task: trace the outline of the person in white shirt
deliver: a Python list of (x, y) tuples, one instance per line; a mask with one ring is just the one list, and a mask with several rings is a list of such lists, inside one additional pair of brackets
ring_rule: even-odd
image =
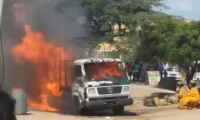
[(167, 62), (163, 65), (164, 67), (164, 71), (163, 74), (164, 72), (164, 77), (167, 77), (167, 71), (169, 68), (169, 64)]
[(164, 70), (168, 70), (169, 69), (169, 65), (170, 64), (166, 63), (164, 65)]

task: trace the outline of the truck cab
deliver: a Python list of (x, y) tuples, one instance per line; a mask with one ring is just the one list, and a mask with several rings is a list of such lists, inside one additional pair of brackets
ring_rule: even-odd
[(124, 111), (124, 106), (131, 105), (133, 104), (133, 99), (131, 96), (131, 91), (130, 80), (125, 70), (125, 66), (123, 62), (119, 59), (115, 58), (107, 58), (99, 59), (93, 58), (89, 58), (87, 59), (83, 59), (75, 60), (73, 64), (72, 79), (72, 83), (71, 87), (72, 93), (72, 98), (76, 105), (78, 112), (82, 113), (92, 109), (92, 111), (99, 110), (112, 109), (114, 113), (119, 114), (123, 113)]

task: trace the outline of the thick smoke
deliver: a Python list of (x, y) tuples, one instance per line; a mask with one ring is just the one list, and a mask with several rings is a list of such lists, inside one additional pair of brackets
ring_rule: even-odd
[[(75, 0), (5, 0), (3, 8), (2, 25), (3, 41), (5, 56), (5, 67), (6, 65), (5, 74), (5, 78), (4, 87), (9, 87), (16, 83), (21, 84), (23, 83), (22, 80), (28, 79), (34, 75), (26, 70), (34, 68), (29, 66), (31, 65), (24, 64), (24, 66), (20, 68), (14, 63), (12, 54), (11, 50), (13, 46), (20, 43), (21, 39), (24, 35), (23, 28), (24, 24), (29, 24), (35, 30), (43, 33), (47, 37), (49, 41), (57, 44), (65, 46), (71, 44), (71, 40), (77, 37), (87, 36), (87, 31), (85, 25), (86, 21), (84, 9), (80, 7), (79, 3)], [(22, 3), (24, 8), (20, 8), (25, 12), (24, 16), (17, 16), (21, 18), (18, 22), (16, 19), (15, 13), (13, 5), (17, 3)], [(15, 24), (17, 21), (17, 25)]]
[(26, 16), (24, 16), (25, 21), (36, 29), (42, 32), (48, 37), (53, 38), (57, 38), (61, 39), (66, 38), (65, 40), (71, 40), (75, 38), (75, 37), (79, 37), (86, 36), (85, 22), (84, 9), (80, 7), (79, 3), (75, 0), (29, 0), (25, 3), (26, 9), (27, 7), (27, 12)]

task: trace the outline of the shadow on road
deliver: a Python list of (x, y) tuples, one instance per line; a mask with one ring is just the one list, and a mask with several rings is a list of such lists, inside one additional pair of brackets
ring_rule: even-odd
[[(70, 93), (69, 95), (67, 94), (63, 94), (63, 96), (58, 98), (59, 97), (56, 97), (52, 96), (50, 102), (49, 100), (50, 105), (58, 109), (58, 112), (57, 113), (65, 115), (71, 115), (76, 116), (80, 115), (78, 114), (73, 101), (71, 98), (71, 97)], [(96, 112), (91, 111), (85, 114), (85, 116), (92, 116), (90, 117), (95, 116), (118, 116), (114, 114), (111, 110), (106, 110), (108, 111), (99, 111), (101, 112), (95, 111)], [(125, 112), (121, 115), (119, 116), (136, 116), (138, 115), (134, 112), (129, 112), (127, 111)]]
[(60, 108), (58, 113), (61, 114), (66, 115), (81, 116), (93, 117), (97, 116), (96, 117), (98, 116), (100, 117), (103, 116), (101, 117), (110, 116), (137, 116), (137, 113), (133, 112), (125, 111), (123, 114), (119, 115), (114, 114), (111, 110), (99, 111), (89, 111), (83, 115), (79, 115), (73, 105), (72, 103), (71, 105), (69, 101), (65, 103), (65, 107), (63, 104), (62, 108)]
[[(48, 101), (51, 106), (58, 109), (58, 114), (67, 115), (77, 116), (79, 115), (76, 110), (75, 107), (73, 100), (71, 99), (71, 95), (69, 94), (62, 94), (64, 95), (60, 97), (56, 97), (52, 95), (50, 95), (51, 97), (49, 98), (52, 98)], [(101, 117), (110, 116), (140, 116), (142, 114), (147, 114), (155, 112), (161, 109), (157, 107), (154, 109), (139, 110), (133, 109), (134, 110), (124, 112), (122, 115), (116, 115), (110, 110), (98, 112), (99, 111), (95, 112), (97, 111), (94, 112), (92, 111), (84, 115), (89, 117), (93, 117), (97, 116), (95, 117), (101, 116), (99, 117), (103, 116)], [(173, 93), (169, 93), (157, 92), (158, 93), (154, 93), (150, 96), (165, 96)], [(167, 109), (169, 109), (168, 107)]]
[[(119, 115), (114, 114), (111, 110), (101, 111), (91, 111), (85, 114), (85, 116), (95, 117), (96, 116), (105, 116), (103, 117), (108, 116), (139, 116), (143, 114), (148, 114), (153, 113), (159, 111), (174, 109), (175, 109), (174, 105), (173, 107), (168, 106), (164, 107), (150, 107), (150, 108), (142, 106), (140, 106), (146, 108), (142, 110), (143, 109), (134, 109), (134, 106), (132, 106), (133, 108), (133, 110), (129, 111), (125, 111), (123, 114)], [(71, 100), (71, 96), (64, 95), (61, 100), (61, 98), (58, 99), (58, 97), (56, 101), (57, 102), (54, 102), (54, 106), (56, 106), (56, 108), (59, 108), (59, 112), (57, 113), (61, 114), (66, 115), (71, 115), (75, 116), (74, 115), (78, 116), (79, 115), (76, 110), (74, 104), (73, 106), (73, 101)], [(174, 94), (172, 93), (171, 93), (158, 92), (154, 93), (150, 96), (157, 96), (162, 97), (164, 96)], [(56, 103), (58, 104), (55, 105), (55, 104)]]
[(115, 116), (137, 116), (138, 114), (134, 112), (125, 111), (123, 114), (117, 115), (112, 112), (112, 111), (106, 110), (108, 111), (104, 111), (98, 112), (99, 111), (90, 113), (83, 115), (85, 116), (92, 117), (96, 117), (97, 116), (99, 117), (112, 116), (110, 117)]

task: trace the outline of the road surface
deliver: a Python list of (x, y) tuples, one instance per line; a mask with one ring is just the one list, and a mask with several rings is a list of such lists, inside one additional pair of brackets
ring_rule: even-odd
[(199, 111), (200, 113), (200, 110), (197, 109), (193, 110), (179, 110), (177, 109), (177, 105), (171, 105), (160, 107), (146, 107), (142, 105), (142, 101), (141, 101), (143, 97), (152, 94), (150, 93), (161, 92), (172, 92), (170, 91), (164, 90), (148, 87), (150, 86), (136, 85), (132, 85), (132, 95), (135, 99), (134, 104), (128, 107), (126, 107), (126, 112), (122, 115), (119, 116), (115, 116), (112, 112), (113, 111), (107, 111), (92, 113), (90, 115), (84, 116), (75, 115), (71, 114), (57, 113), (44, 112), (30, 111), (28, 115), (19, 115), (17, 116), (18, 120), (64, 120), (68, 119), (73, 120), (91, 120), (89, 119), (96, 120), (178, 120), (176, 119), (183, 120), (199, 120), (200, 116)]

